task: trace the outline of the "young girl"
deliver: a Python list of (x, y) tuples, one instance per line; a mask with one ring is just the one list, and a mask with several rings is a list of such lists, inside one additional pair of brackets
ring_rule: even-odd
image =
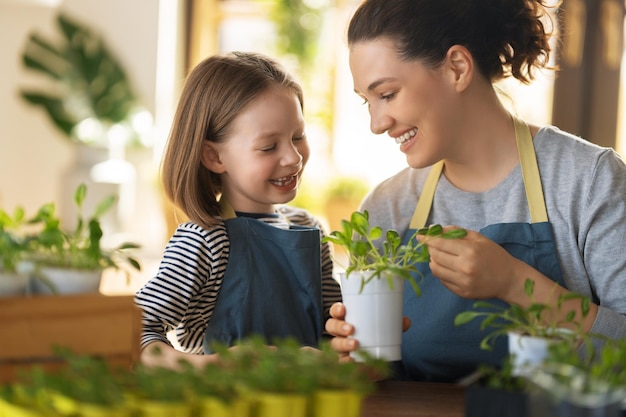
[[(303, 95), (299, 84), (273, 60), (260, 54), (235, 52), (206, 59), (191, 72), (183, 89), (163, 160), (162, 179), (167, 195), (191, 220), (179, 226), (167, 245), (157, 274), (136, 295), (136, 303), (143, 309), (142, 363), (175, 367), (180, 358), (200, 366), (215, 357), (209, 352), (213, 341), (230, 345), (253, 334), (264, 336), (270, 345), (273, 338), (296, 337), (304, 346), (317, 346), (330, 306), (341, 298), (339, 287), (332, 275), (333, 267), (328, 244), (321, 245), (320, 223), (304, 210), (281, 205), (294, 199), (309, 153), (303, 116)], [(173, 329), (183, 352), (173, 348), (165, 334)]]

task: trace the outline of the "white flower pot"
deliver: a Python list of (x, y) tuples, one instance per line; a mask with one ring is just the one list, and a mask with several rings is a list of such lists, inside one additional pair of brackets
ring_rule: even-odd
[[(346, 321), (354, 326), (355, 330), (353, 337), (359, 341), (360, 348), (375, 357), (384, 359), (388, 361), (396, 361), (401, 359), (401, 350), (403, 307), (403, 297), (404, 279), (396, 277), (391, 278), (393, 285), (393, 290), (390, 286), (387, 278), (373, 279), (362, 287), (363, 280), (371, 276), (370, 272), (353, 271), (348, 277), (342, 272), (340, 278), (343, 303), (346, 308)], [(354, 354), (355, 360), (362, 361), (358, 354)]]
[(80, 270), (51, 267), (40, 267), (36, 273), (37, 278), (33, 279), (32, 284), (33, 293), (38, 294), (55, 294), (50, 285), (54, 288), (57, 294), (97, 293), (98, 293), (101, 281), (102, 270)]
[(29, 280), (29, 276), (25, 274), (13, 273), (6, 272), (0, 271), (0, 297), (21, 296), (26, 295), (26, 290), (28, 286)]
[(556, 340), (544, 337), (537, 337), (525, 335), (515, 332), (508, 332), (508, 342), (509, 352), (513, 357), (513, 375), (518, 376), (523, 376), (528, 377), (538, 366), (542, 365), (547, 356), (550, 344)]

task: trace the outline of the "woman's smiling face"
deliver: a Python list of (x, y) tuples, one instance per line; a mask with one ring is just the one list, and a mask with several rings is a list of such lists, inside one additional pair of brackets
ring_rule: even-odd
[(398, 143), (402, 152), (406, 154), (408, 164), (415, 168), (426, 167), (444, 158), (448, 134), (446, 124), (450, 124), (451, 100), (454, 89), (447, 81), (444, 71), (427, 67), (418, 60), (401, 60), (392, 41), (384, 38), (359, 42), (350, 46), (350, 66), (353, 78), (355, 92), (364, 99), (369, 108), (372, 132), (376, 134), (386, 133)]

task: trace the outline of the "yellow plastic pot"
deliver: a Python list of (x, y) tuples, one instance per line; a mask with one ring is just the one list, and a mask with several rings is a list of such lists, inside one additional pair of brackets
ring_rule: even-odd
[(312, 417), (358, 417), (360, 414), (363, 396), (356, 392), (348, 390), (319, 390), (313, 394), (311, 403)]
[(228, 402), (216, 397), (204, 396), (197, 399), (197, 408), (198, 412), (197, 417), (249, 417), (251, 412), (250, 409), (250, 402), (246, 399), (238, 398)]
[(0, 417), (44, 417), (44, 415), (39, 411), (25, 407), (20, 405), (14, 404), (5, 399), (0, 397)]
[(192, 408), (189, 404), (182, 402), (173, 402), (155, 401), (143, 400), (137, 402), (136, 405), (138, 416), (143, 417), (191, 417), (192, 413)]
[(255, 417), (307, 417), (307, 396), (302, 394), (272, 393), (257, 393), (254, 397), (254, 401)]

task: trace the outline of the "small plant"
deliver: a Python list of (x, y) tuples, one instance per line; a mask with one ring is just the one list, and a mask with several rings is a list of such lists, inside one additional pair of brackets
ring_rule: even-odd
[(586, 355), (582, 355), (576, 345), (564, 341), (555, 343), (550, 346), (547, 357), (541, 367), (531, 374), (529, 387), (535, 398), (542, 402), (542, 408), (551, 415), (557, 415), (556, 410), (568, 409), (570, 415), (578, 415), (577, 410), (583, 410), (581, 414), (588, 413), (590, 409), (597, 415), (619, 415), (619, 410), (623, 408), (623, 401), (626, 396), (626, 338), (614, 340), (608, 339), (602, 344), (593, 349), (586, 349)]
[[(344, 248), (347, 254), (349, 265), (345, 268), (346, 276), (355, 271), (365, 271), (369, 270), (373, 272), (369, 279), (363, 281), (363, 285), (375, 278), (387, 277), (388, 281), (392, 286), (391, 276), (395, 275), (408, 280), (416, 294), (422, 294), (419, 286), (411, 272), (419, 272), (415, 265), (429, 261), (429, 253), (426, 245), (428, 241), (436, 238), (455, 239), (464, 237), (467, 233), (465, 229), (456, 229), (445, 231), (441, 225), (435, 225), (417, 230), (410, 238), (407, 245), (402, 245), (402, 239), (398, 232), (392, 229), (385, 232), (378, 226), (371, 226), (369, 222), (369, 215), (367, 211), (361, 212), (357, 211), (352, 213), (350, 220), (342, 220), (342, 230), (334, 231), (327, 236), (323, 238), (323, 242), (329, 242)], [(424, 236), (427, 238), (421, 242), (417, 240), (417, 236)]]
[(364, 360), (360, 362), (353, 361), (345, 362), (338, 361), (337, 354), (330, 346), (330, 342), (323, 342), (320, 347), (320, 352), (314, 352), (313, 360), (317, 371), (316, 380), (316, 385), (318, 389), (334, 390), (350, 390), (363, 395), (367, 395), (373, 392), (376, 387), (374, 381), (385, 379), (390, 376), (391, 370), (387, 361), (372, 356), (366, 351), (359, 351), (359, 355)]
[(129, 250), (138, 249), (139, 245), (132, 243), (124, 243), (112, 249), (106, 249), (101, 246), (101, 241), (103, 234), (100, 222), (100, 217), (111, 208), (115, 201), (115, 197), (111, 196), (101, 201), (97, 206), (94, 212), (89, 218), (85, 218), (82, 212), (87, 190), (86, 184), (80, 184), (76, 190), (74, 196), (74, 202), (78, 209), (77, 223), (73, 230), (65, 230), (59, 218), (55, 215), (55, 207), (53, 203), (47, 203), (40, 208), (33, 221), (42, 225), (42, 230), (36, 235), (33, 243), (34, 249), (31, 256), (36, 265), (42, 265), (75, 269), (92, 270), (103, 269), (111, 267), (120, 269), (122, 264), (127, 264), (137, 270), (141, 269), (139, 262), (129, 254)]
[(500, 368), (485, 364), (480, 364), (477, 370), (461, 382), (462, 385), (476, 385), (481, 387), (512, 392), (521, 392), (526, 390), (528, 382), (526, 378), (515, 375), (513, 371), (514, 366), (510, 356), (507, 356), (503, 362)]
[(23, 253), (27, 250), (28, 238), (19, 233), (25, 222), (25, 210), (21, 207), (17, 207), (12, 214), (0, 209), (0, 270), (9, 273), (15, 273), (18, 265), (22, 258)]
[[(459, 313), (455, 318), (455, 325), (462, 325), (478, 318), (482, 318), (480, 329), (484, 330), (490, 327), (495, 329), (482, 340), (480, 345), (482, 349), (492, 350), (495, 339), (501, 335), (505, 335), (510, 332), (516, 332), (523, 335), (548, 338), (564, 338), (571, 342), (585, 336), (575, 310), (570, 310), (564, 317), (559, 314), (565, 301), (576, 299), (580, 300), (582, 318), (586, 317), (590, 309), (590, 299), (582, 294), (572, 293), (558, 295), (556, 308), (543, 303), (531, 302), (528, 307), (523, 307), (517, 304), (501, 305), (486, 301), (478, 301), (473, 304), (474, 310)], [(525, 293), (532, 300), (534, 285), (534, 280), (526, 279), (524, 287)], [(571, 329), (564, 332), (564, 328)]]
[(194, 397), (194, 387), (192, 386), (193, 376), (195, 371), (190, 364), (183, 362), (180, 370), (174, 370), (169, 368), (157, 367), (149, 367), (139, 363), (128, 376), (125, 385), (128, 391), (134, 399), (147, 401), (170, 402), (176, 403), (188, 401)]
[(581, 392), (594, 392), (593, 385), (600, 381), (603, 386), (626, 389), (626, 338), (616, 339), (605, 338), (600, 345), (596, 347), (590, 342), (586, 341), (587, 348), (584, 355), (580, 353), (578, 345), (563, 341), (550, 345), (545, 364), (554, 369), (559, 366), (572, 367), (581, 372), (574, 372), (577, 374), (582, 373), (586, 376), (580, 379), (576, 385), (568, 384), (572, 389), (576, 389)]
[(86, 407), (105, 409), (112, 415), (122, 415), (115, 413), (126, 406), (126, 399), (120, 377), (125, 373), (124, 369), (117, 369), (110, 365), (102, 358), (93, 356), (78, 354), (67, 348), (54, 346), (53, 351), (56, 358), (63, 364), (53, 371), (45, 371), (39, 366), (21, 369), (18, 374), (18, 380), (10, 388), (13, 392), (13, 403), (22, 405), (30, 410), (40, 410), (44, 416), (71, 415), (83, 415), (81, 411)]
[[(275, 340), (273, 346), (267, 346), (264, 339), (257, 337), (250, 337), (231, 348), (215, 343), (211, 349), (220, 355), (219, 361), (208, 366), (202, 373), (215, 379), (215, 375), (229, 375), (226, 380), (219, 378), (227, 387), (228, 392), (261, 391), (267, 392), (308, 394), (320, 389), (331, 389), (350, 390), (367, 395), (375, 389), (374, 380), (386, 378), (390, 374), (389, 363), (363, 353), (366, 360), (362, 362), (340, 362), (336, 352), (331, 349), (329, 342), (322, 342), (319, 349), (304, 348), (295, 340), (290, 338)], [(212, 385), (221, 385), (216, 380)]]

